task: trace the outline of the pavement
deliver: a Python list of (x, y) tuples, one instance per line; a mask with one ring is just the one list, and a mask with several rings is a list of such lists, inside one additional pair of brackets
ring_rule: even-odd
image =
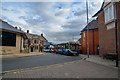
[(44, 55), (45, 52), (29, 52), (31, 53), (26, 53), (14, 54), (1, 55), (0, 54), (0, 58), (4, 59), (8, 58), (6, 59), (11, 58), (17, 58), (28, 57), (33, 56)]
[[(114, 59), (114, 61), (107, 59), (103, 59), (103, 57), (101, 57), (98, 55), (89, 55), (89, 57), (88, 59), (88, 55), (83, 54), (79, 54), (81, 55), (79, 56), (87, 61), (92, 62), (94, 63), (103, 65), (109, 67), (116, 67), (116, 61)], [(119, 61), (119, 65), (120, 67), (120, 63)]]

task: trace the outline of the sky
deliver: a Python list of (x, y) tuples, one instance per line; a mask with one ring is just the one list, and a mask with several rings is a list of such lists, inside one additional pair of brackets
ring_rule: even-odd
[[(45, 36), (48, 41), (55, 43), (61, 43), (71, 41), (76, 41), (80, 38), (80, 34), (81, 30), (85, 27), (87, 23), (86, 20), (86, 5), (85, 1), (81, 0), (73, 0), (69, 2), (70, 1), (63, 1), (59, 2), (57, 1), (53, 1), (45, 2), (41, 0), (42, 1), (31, 2), (27, 1), (27, 2), (22, 1), (24, 2), (3, 2), (1, 3), (2, 5), (0, 9), (1, 13), (2, 11), (2, 15), (1, 19), (7, 22), (13, 26), (15, 27), (16, 25), (19, 29), (19, 27), (23, 28), (21, 29), (26, 32), (28, 29), (32, 34), (36, 34), (40, 35), (42, 32), (44, 36)], [(90, 1), (88, 0), (88, 8), (89, 12), (88, 15), (90, 20), (95, 19), (91, 17), (101, 8), (101, 6), (103, 1), (101, 0), (96, 0)]]

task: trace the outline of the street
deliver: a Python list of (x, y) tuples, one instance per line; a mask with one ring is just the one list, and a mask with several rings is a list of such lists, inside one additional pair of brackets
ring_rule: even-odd
[[(8, 59), (4, 59), (3, 62), (3, 72), (5, 71), (9, 71), (3, 75), (3, 78), (118, 78), (118, 69), (116, 68), (109, 67), (102, 65), (94, 63), (81, 59), (80, 56), (69, 56), (63, 55), (52, 53), (47, 53), (44, 55), (35, 56), (29, 57), (20, 58)], [(21, 70), (16, 70), (16, 69), (20, 69)]]
[(76, 60), (80, 60), (82, 58), (75, 56), (67, 56), (58, 54), (50, 53), (46, 53), (45, 55), (35, 56), (29, 57), (19, 58), (7, 59), (3, 59), (2, 62), (2, 68), (3, 66), (2, 70), (5, 71), (19, 69), (29, 68), (34, 67), (45, 66), (49, 65), (62, 63)]

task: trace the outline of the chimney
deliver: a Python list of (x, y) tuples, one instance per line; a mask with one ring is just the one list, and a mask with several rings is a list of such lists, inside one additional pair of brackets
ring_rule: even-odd
[(21, 27), (19, 27), (19, 30), (22, 31)]
[(43, 34), (40, 35), (43, 36)]
[(29, 33), (29, 30), (27, 30), (27, 33)]
[(18, 28), (16, 27), (15, 27), (16, 29)]

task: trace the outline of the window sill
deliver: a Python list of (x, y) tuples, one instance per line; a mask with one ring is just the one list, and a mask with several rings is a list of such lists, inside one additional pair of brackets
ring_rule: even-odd
[(107, 25), (113, 22), (115, 22), (115, 19), (113, 19), (109, 21), (104, 24)]

